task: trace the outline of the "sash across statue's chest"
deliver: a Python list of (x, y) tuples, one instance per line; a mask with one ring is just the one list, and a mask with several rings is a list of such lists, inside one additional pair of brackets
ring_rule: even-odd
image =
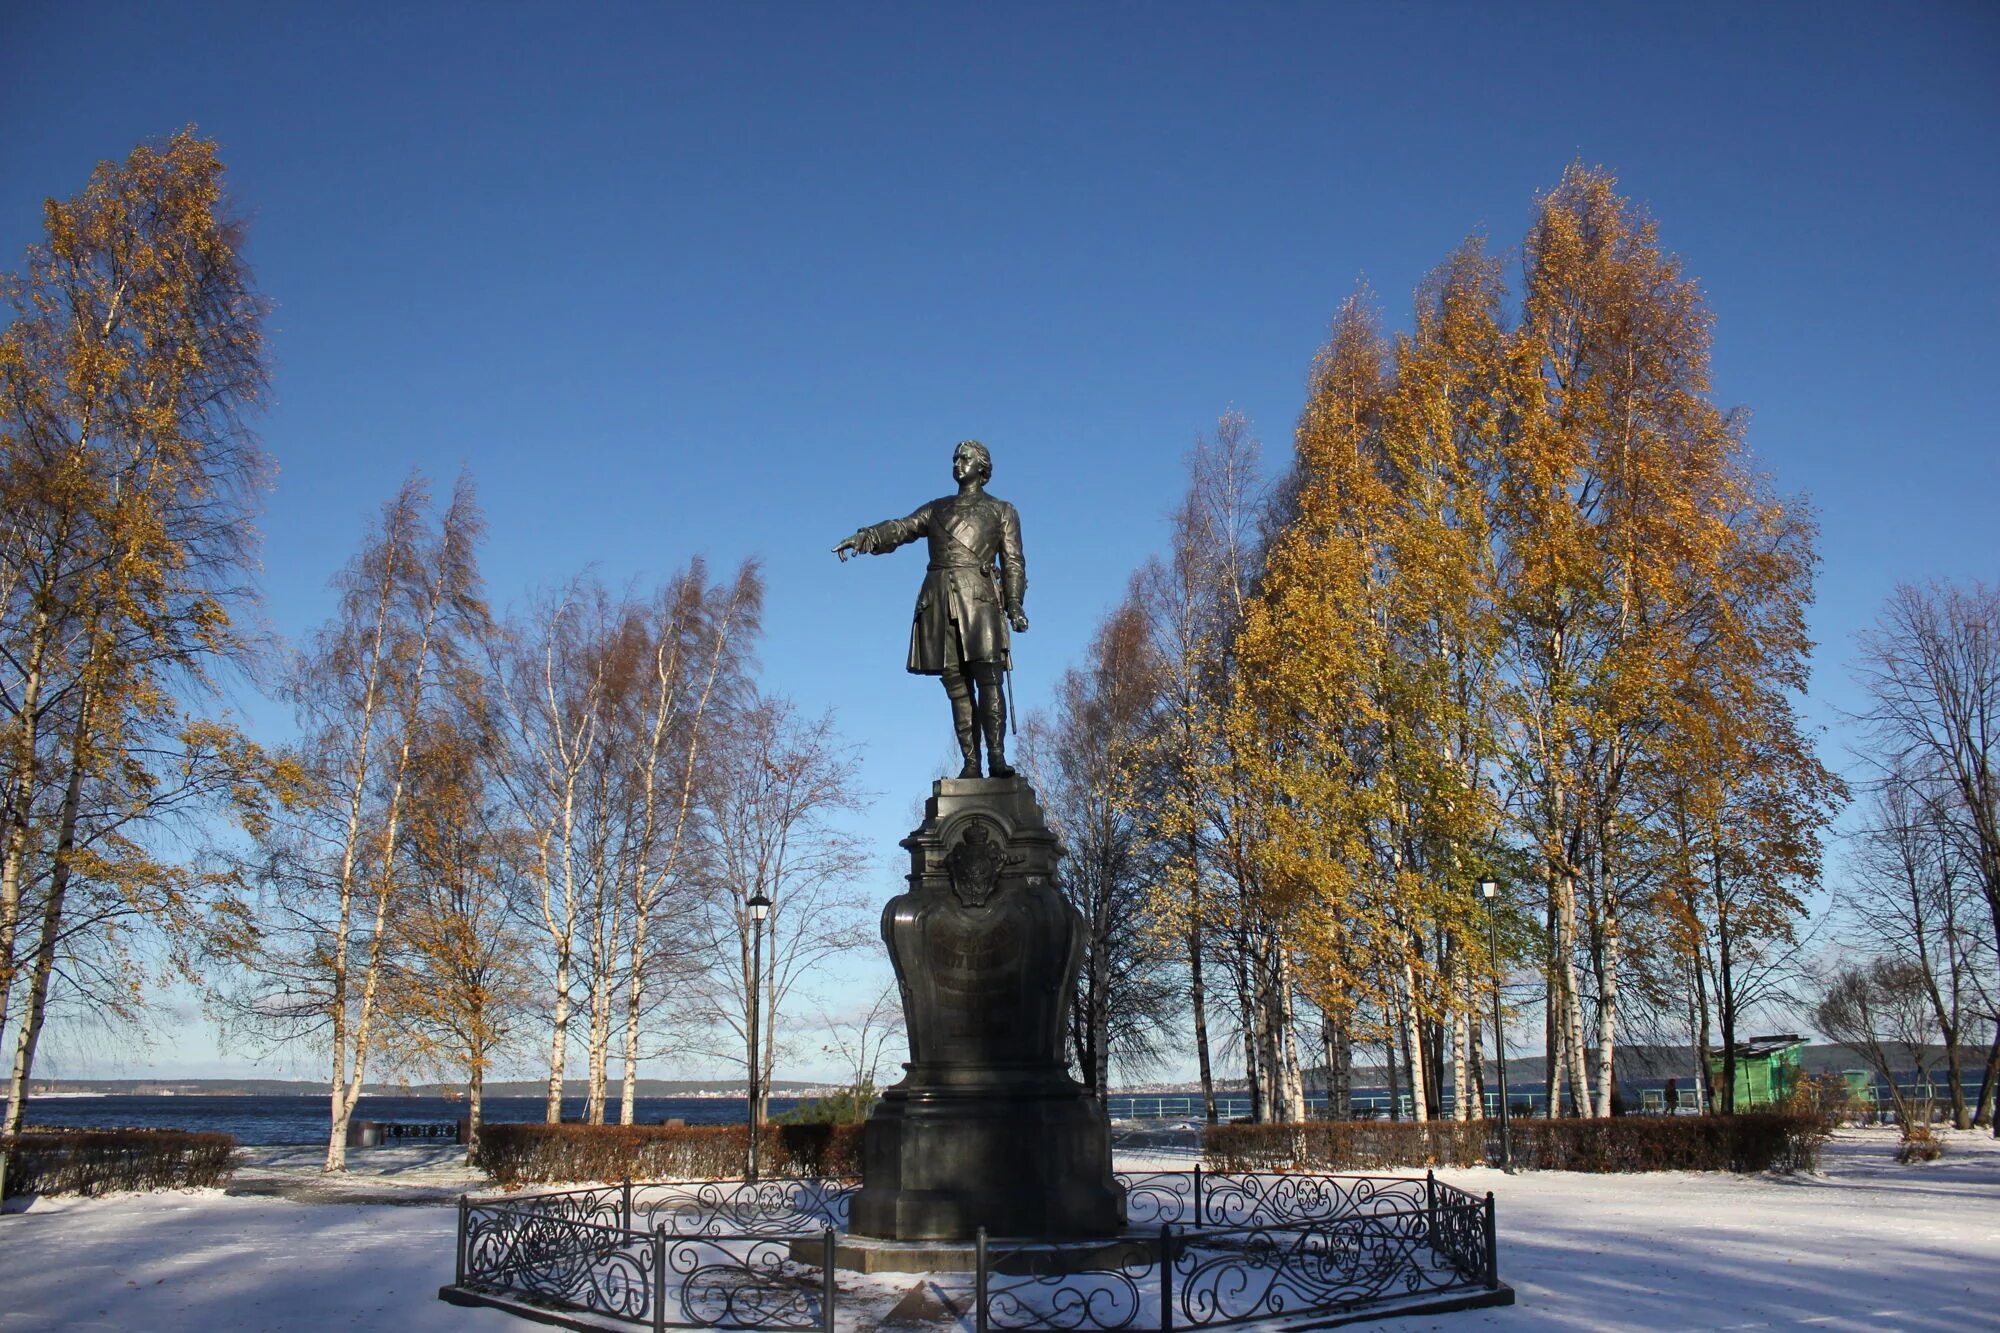
[(937, 515), (932, 527), (932, 553), (934, 561), (953, 564), (983, 565), (991, 560), (997, 543), (997, 524), (988, 506), (980, 503), (955, 502)]

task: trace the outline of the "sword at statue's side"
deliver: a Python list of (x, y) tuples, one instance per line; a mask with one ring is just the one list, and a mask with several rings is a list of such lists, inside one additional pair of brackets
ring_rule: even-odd
[[(1012, 684), (1011, 636), (1003, 676), (1007, 714), (1008, 730), (1010, 734), (1018, 736), (1018, 716)], [(1002, 571), (998, 566), (989, 563), (986, 569), (997, 603), (1005, 608), (1006, 600)], [(1011, 633), (1013, 615), (1002, 611)]]

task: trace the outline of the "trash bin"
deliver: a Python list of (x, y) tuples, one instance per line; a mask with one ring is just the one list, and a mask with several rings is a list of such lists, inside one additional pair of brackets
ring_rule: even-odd
[(382, 1144), (382, 1128), (379, 1123), (371, 1120), (351, 1120), (348, 1127), (346, 1143), (350, 1147), (376, 1147)]

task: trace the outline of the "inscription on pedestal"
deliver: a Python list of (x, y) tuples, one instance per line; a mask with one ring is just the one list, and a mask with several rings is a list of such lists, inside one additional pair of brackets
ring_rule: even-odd
[(1024, 940), (1017, 922), (987, 913), (982, 919), (946, 909), (929, 919), (928, 944), (934, 984), (945, 1005), (945, 1033), (958, 1036), (983, 1036), (1005, 1031), (1011, 1004), (1019, 989)]

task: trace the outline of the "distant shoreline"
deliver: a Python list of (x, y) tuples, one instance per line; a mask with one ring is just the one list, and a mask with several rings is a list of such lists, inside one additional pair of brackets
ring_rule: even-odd
[[(29, 1099), (116, 1096), (162, 1096), (327, 1097), (327, 1084), (308, 1080), (212, 1079), (77, 1079), (48, 1080), (46, 1085), (30, 1088)], [(642, 1079), (635, 1083), (635, 1096), (642, 1098), (744, 1099), (746, 1089), (708, 1082)], [(363, 1095), (375, 1097), (437, 1097), (460, 1100), (466, 1092), (462, 1084), (425, 1083), (365, 1085)], [(545, 1080), (510, 1080), (487, 1083), (482, 1090), (484, 1098), (546, 1098), (548, 1086)], [(843, 1085), (793, 1080), (774, 1080), (767, 1089), (769, 1096), (814, 1097), (845, 1090)], [(589, 1086), (582, 1080), (566, 1080), (563, 1091), (564, 1098), (587, 1096)], [(608, 1084), (610, 1097), (622, 1096), (622, 1085), (615, 1079)]]

